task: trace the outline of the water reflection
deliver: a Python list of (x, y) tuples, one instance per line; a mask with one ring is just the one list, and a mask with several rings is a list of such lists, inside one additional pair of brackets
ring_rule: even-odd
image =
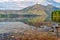
[(41, 26), (39, 24), (41, 23), (42, 25), (42, 22), (45, 22), (47, 17), (48, 16), (38, 16), (29, 18), (24, 19), (26, 18), (20, 20), (20, 21), (25, 23), (26, 24), (32, 25), (35, 26)]
[(52, 17), (52, 21), (56, 22), (60, 22), (60, 17), (55, 16), (57, 17)]
[[(7, 16), (6, 15), (3, 15), (1, 14), (1, 16), (0, 16), (0, 21), (7, 21), (7, 22), (10, 21), (10, 22), (15, 22), (18, 21), (18, 22), (23, 22), (23, 23), (29, 24), (29, 25), (40, 26), (40, 24), (44, 24), (44, 22), (60, 22), (60, 17), (57, 17), (57, 16), (51, 16), (50, 18), (49, 16), (43, 16), (43, 15), (41, 16), (41, 15), (30, 15), (31, 14), (17, 15), (17, 14), (9, 14)], [(1, 18), (3, 16), (3, 18)], [(6, 17), (5, 16), (6, 16)], [(4, 18), (5, 17), (5, 18)], [(46, 24), (47, 24), (47, 23)]]
[[(60, 17), (55, 16), (57, 17), (50, 16), (52, 17), (46, 16), (35, 16), (37, 17), (25, 18), (21, 19), (20, 21), (30, 25), (36, 26), (45, 25), (53, 24), (53, 22), (60, 22)], [(49, 22), (49, 23), (48, 24), (48, 22)]]
[(22, 15), (18, 14), (0, 14), (0, 22), (6, 22), (4, 21), (10, 22), (14, 22), (22, 20), (20, 19), (31, 18), (32, 16), (32, 18), (37, 16), (41, 16), (40, 15), (36, 15), (30, 14), (20, 14)]

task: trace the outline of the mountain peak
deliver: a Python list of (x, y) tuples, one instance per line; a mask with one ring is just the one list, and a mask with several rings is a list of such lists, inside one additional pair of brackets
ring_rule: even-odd
[(38, 6), (39, 8), (40, 4), (36, 4), (33, 6)]
[(38, 4), (33, 5), (36, 6), (42, 6), (44, 5)]
[(41, 5), (37, 3), (36, 3), (35, 5)]
[(40, 4), (36, 4), (32, 6), (34, 7), (32, 8), (38, 8), (38, 10), (41, 6), (42, 7), (44, 6)]

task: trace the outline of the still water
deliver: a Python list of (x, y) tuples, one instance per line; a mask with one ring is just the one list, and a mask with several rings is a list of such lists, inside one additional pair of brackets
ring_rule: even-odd
[[(19, 18), (8, 18), (10, 17), (4, 18), (0, 18), (0, 33), (8, 32), (14, 30), (12, 31), (19, 29), (25, 29), (23, 28), (27, 29), (25, 28), (30, 29), (32, 27), (33, 29), (34, 25), (36, 27), (40, 27), (40, 25), (48, 25), (48, 22), (54, 22), (58, 20), (56, 20), (57, 18), (56, 16), (54, 20), (53, 17), (43, 16), (37, 15), (39, 16), (34, 15), (36, 16), (32, 15), (28, 16), (30, 15), (22, 15), (24, 16), (20, 16)], [(45, 22), (46, 22), (46, 23), (45, 24)], [(49, 25), (50, 25), (50, 24), (49, 23)]]

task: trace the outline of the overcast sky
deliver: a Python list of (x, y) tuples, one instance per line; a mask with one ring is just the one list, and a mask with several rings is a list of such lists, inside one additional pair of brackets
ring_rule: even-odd
[[(37, 1), (41, 2), (48, 1), (46, 0), (0, 0), (0, 2), (4, 2), (13, 1), (21, 2), (19, 1), (36, 1), (37, 3)], [(54, 0), (52, 1), (59, 2), (60, 4), (60, 0)]]
[[(7, 7), (15, 8), (15, 7), (18, 8), (19, 6), (20, 8), (27, 7), (27, 6), (30, 6), (32, 5), (38, 3), (38, 4), (42, 4), (42, 5), (53, 5), (53, 6), (60, 7), (60, 0), (0, 0), (0, 6), (2, 6), (6, 8)], [(17, 2), (17, 3), (11, 3), (11, 2)], [(8, 2), (8, 3), (5, 3), (5, 2)], [(10, 3), (9, 3), (10, 2)], [(2, 3), (2, 4), (1, 4)]]
[[(48, 0), (4, 0), (0, 0), (0, 2), (9, 2), (10, 1), (10, 2), (14, 1), (19, 2), (23, 1), (27, 2), (30, 1), (40, 3), (47, 2)], [(50, 1), (52, 1), (60, 3), (60, 0), (49, 0)]]

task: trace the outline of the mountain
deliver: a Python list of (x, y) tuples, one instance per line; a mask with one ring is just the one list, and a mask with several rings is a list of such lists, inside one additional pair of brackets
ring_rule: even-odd
[(50, 5), (44, 6), (40, 4), (36, 4), (32, 6), (30, 6), (21, 10), (20, 11), (24, 13), (34, 14), (41, 15), (49, 15), (50, 16), (52, 11), (55, 10), (59, 9), (55, 7)]
[[(45, 15), (51, 15), (51, 12), (54, 10), (60, 9), (55, 7), (54, 6), (50, 5), (45, 6), (40, 4), (36, 4), (32, 6), (29, 6), (25, 8), (25, 5), (23, 10), (23, 7), (19, 6), (22, 4), (18, 2), (3, 2), (5, 3), (0, 2), (0, 11), (1, 13), (5, 12), (3, 13), (9, 12), (7, 13), (12, 13), (16, 14), (18, 12), (18, 14), (26, 14), (24, 13), (28, 14), (32, 14)], [(23, 1), (23, 3), (24, 3), (24, 2)], [(21, 9), (22, 9), (22, 10), (21, 11)], [(1, 10), (2, 10), (2, 11), (1, 12)], [(3, 12), (3, 10), (4, 10), (4, 11)], [(19, 11), (17, 11), (17, 10), (18, 10)]]

